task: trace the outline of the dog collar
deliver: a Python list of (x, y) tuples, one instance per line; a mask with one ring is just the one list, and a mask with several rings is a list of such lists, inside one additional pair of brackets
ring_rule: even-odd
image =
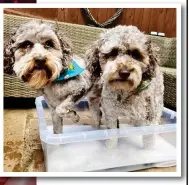
[(66, 80), (73, 77), (77, 76), (83, 72), (84, 70), (84, 69), (80, 67), (74, 59), (73, 59), (71, 64), (70, 65), (68, 69), (66, 69), (62, 74), (61, 73), (59, 77), (55, 79), (55, 81), (59, 81)]
[(136, 92), (140, 92), (145, 89), (148, 88), (151, 82), (151, 80), (144, 80), (146, 81), (142, 81), (138, 86), (136, 90), (138, 91)]

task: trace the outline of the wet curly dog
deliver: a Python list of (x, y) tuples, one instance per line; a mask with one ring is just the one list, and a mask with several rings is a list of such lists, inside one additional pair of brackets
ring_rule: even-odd
[[(151, 42), (136, 26), (118, 26), (108, 30), (101, 34), (100, 38), (88, 51), (88, 61), (95, 60), (101, 64), (102, 74), (100, 81), (93, 87), (95, 87), (89, 97), (89, 104), (93, 114), (94, 118), (99, 125), (104, 118), (104, 122), (107, 128), (113, 129), (119, 127), (118, 116), (124, 116), (128, 124), (132, 124), (134, 126), (145, 126), (153, 124), (159, 124), (160, 122), (163, 106), (163, 92), (164, 94), (163, 76), (158, 65), (156, 53), (157, 48), (153, 47)], [(144, 148), (151, 148), (154, 144), (154, 135), (143, 135), (144, 144)]]
[[(63, 32), (58, 31), (54, 26), (37, 20), (33, 20), (21, 25), (13, 34), (10, 39), (5, 45), (4, 56), (4, 72), (11, 74), (15, 74), (32, 88), (39, 90), (44, 96), (51, 110), (54, 134), (58, 134), (62, 133), (63, 117), (69, 114), (76, 123), (80, 119), (74, 110), (73, 112), (74, 106), (92, 87), (93, 82), (99, 75), (99, 67), (90, 62), (86, 64), (85, 60), (73, 55), (71, 42), (68, 39)], [(72, 64), (73, 60), (76, 61), (78, 66), (85, 69), (82, 73), (70, 78), (66, 78), (63, 80), (57, 81), (58, 78), (67, 71)]]

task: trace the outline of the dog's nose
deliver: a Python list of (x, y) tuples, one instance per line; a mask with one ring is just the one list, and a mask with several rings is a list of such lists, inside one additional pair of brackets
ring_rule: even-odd
[(43, 66), (46, 62), (46, 58), (44, 57), (37, 57), (36, 59), (35, 57), (35, 62), (37, 66)]
[(130, 75), (130, 72), (128, 70), (124, 69), (123, 69), (119, 71), (119, 76), (123, 79), (127, 80)]

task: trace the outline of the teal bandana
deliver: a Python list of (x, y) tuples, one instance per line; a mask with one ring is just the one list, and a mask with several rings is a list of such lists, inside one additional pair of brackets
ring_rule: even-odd
[(148, 88), (151, 82), (151, 80), (144, 80), (146, 81), (142, 81), (139, 85), (136, 90), (138, 91), (136, 92), (140, 92), (145, 89)]
[(74, 59), (73, 61), (72, 59), (72, 62), (69, 67), (70, 68), (66, 69), (62, 74), (61, 73), (59, 77), (54, 80), (57, 81), (61, 81), (66, 80), (73, 77), (77, 76), (83, 72), (85, 70), (79, 66)]

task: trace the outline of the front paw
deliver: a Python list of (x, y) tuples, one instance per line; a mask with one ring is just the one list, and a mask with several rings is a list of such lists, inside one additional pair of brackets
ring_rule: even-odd
[(117, 147), (118, 143), (118, 138), (110, 138), (112, 139), (107, 139), (105, 142), (105, 146), (109, 149), (115, 149)]
[(154, 134), (150, 134), (148, 135), (143, 135), (143, 148), (147, 150), (153, 150), (155, 147), (155, 143), (156, 139)]
[(68, 114), (72, 121), (75, 123), (79, 122), (80, 118), (78, 114), (74, 111), (70, 111)]

